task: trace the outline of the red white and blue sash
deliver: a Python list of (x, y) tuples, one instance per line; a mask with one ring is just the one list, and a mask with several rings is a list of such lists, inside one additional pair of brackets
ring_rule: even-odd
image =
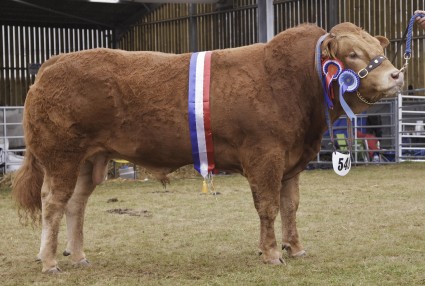
[(205, 179), (214, 168), (214, 163), (212, 133), (210, 121), (210, 103), (209, 99), (210, 91), (210, 78), (211, 56), (211, 52), (201, 52), (197, 53), (193, 53), (190, 61), (189, 78), (188, 106), (190, 135), (192, 147), (192, 152), (194, 167)]

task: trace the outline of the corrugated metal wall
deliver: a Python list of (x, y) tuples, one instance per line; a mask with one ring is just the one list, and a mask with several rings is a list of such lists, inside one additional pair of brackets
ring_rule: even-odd
[(16, 106), (23, 105), (29, 86), (35, 81), (35, 76), (30, 74), (29, 69), (30, 65), (42, 63), (53, 55), (94, 48), (99, 47), (112, 47), (111, 40), (112, 31), (83, 28), (32, 27), (24, 26), (20, 26), (0, 25), (0, 38), (2, 42), (0, 46), (0, 106)]
[[(235, 47), (252, 44), (258, 42), (257, 27), (257, 6), (255, 0), (239, 0), (233, 1), (233, 5), (230, 10), (221, 11), (216, 9), (216, 5), (174, 4), (166, 4), (154, 11), (149, 15), (138, 22), (129, 33), (125, 34), (121, 40), (120, 44), (120, 48), (127, 50), (148, 50), (172, 53), (183, 53), (195, 50), (202, 51)], [(195, 48), (191, 48), (191, 37), (190, 33), (195, 33), (197, 41), (194, 44)], [(195, 32), (190, 28), (193, 21), (196, 27)]]
[(314, 23), (328, 31), (329, 28), (328, 13), (327, 14), (328, 6), (329, 1), (319, 0), (300, 0), (296, 1), (292, 0), (274, 0), (275, 22), (275, 33), (278, 33), (284, 30), (298, 25), (305, 22)]

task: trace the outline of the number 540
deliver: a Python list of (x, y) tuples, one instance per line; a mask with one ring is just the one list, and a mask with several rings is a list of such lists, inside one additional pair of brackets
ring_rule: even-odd
[(345, 159), (345, 163), (344, 160), (344, 158), (339, 158), (338, 165), (338, 169), (339, 171), (346, 170), (350, 168), (350, 157), (349, 157)]

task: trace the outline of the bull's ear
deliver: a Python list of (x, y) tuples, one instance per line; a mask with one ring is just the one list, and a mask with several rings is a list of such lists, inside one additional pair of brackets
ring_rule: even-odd
[(383, 48), (385, 49), (389, 44), (390, 43), (388, 39), (386, 37), (382, 36), (377, 36), (374, 38), (378, 39), (378, 40)]
[(335, 39), (335, 35), (331, 34), (323, 41), (322, 46), (322, 57), (325, 58), (335, 59), (338, 47), (336, 37)]

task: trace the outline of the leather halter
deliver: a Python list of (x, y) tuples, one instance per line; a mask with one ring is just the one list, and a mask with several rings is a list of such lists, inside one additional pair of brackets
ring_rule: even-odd
[[(369, 73), (370, 72), (382, 64), (387, 58), (383, 55), (379, 55), (372, 59), (370, 61), (366, 67), (357, 72), (358, 75), (360, 79), (362, 79), (366, 77)], [(315, 63), (316, 69), (321, 80), (323, 86), (323, 77), (321, 65), (321, 45), (325, 38), (329, 36), (329, 33), (326, 34), (321, 36), (317, 42), (316, 47)], [(372, 104), (374, 103), (367, 101), (364, 97), (363, 98), (357, 90), (356, 94), (359, 99), (364, 103), (368, 104)], [(328, 104), (328, 106), (330, 109), (332, 105), (333, 107), (333, 103), (328, 100), (325, 94), (325, 98)]]
[[(316, 44), (315, 55), (315, 64), (316, 70), (321, 81), (324, 92), (325, 101), (327, 105), (327, 108), (325, 108), (325, 115), (332, 144), (334, 151), (336, 151), (333, 134), (332, 125), (330, 119), (329, 109), (332, 109), (333, 103), (331, 99), (327, 96), (326, 87), (326, 83), (322, 69), (321, 45), (326, 37), (329, 36), (329, 33), (321, 36)], [(366, 67), (360, 70), (357, 74), (360, 80), (361, 79), (365, 78), (369, 73), (371, 71), (379, 66), (386, 58), (385, 56), (381, 55), (372, 59)], [(348, 129), (351, 130), (351, 119), (356, 120), (356, 115), (352, 112), (350, 107), (344, 101), (342, 96), (340, 95), (341, 106), (344, 102), (345, 104), (343, 108), (346, 113), (350, 120), (347, 120), (348, 125)], [(357, 89), (356, 92), (357, 96), (363, 103), (372, 104), (361, 96)], [(350, 154), (352, 147), (352, 134), (349, 130), (349, 140)], [(351, 113), (351, 117), (347, 114)]]

